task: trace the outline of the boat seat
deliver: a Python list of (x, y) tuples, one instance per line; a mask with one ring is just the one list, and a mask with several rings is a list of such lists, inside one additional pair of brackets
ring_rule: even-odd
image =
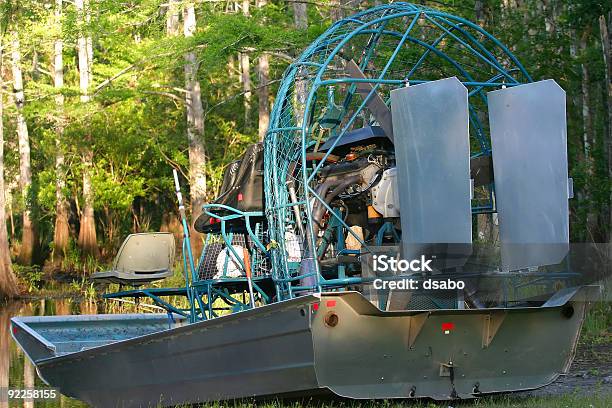
[(129, 235), (122, 244), (114, 260), (111, 270), (94, 273), (91, 278), (105, 282), (133, 286), (138, 286), (172, 276), (175, 251), (175, 242), (173, 234), (168, 232), (157, 232), (153, 233), (139, 233)]
[[(240, 160), (230, 163), (224, 174), (220, 195), (211, 203), (231, 207), (243, 212), (262, 212), (261, 219), (263, 219), (263, 211), (265, 206), (263, 178), (264, 168), (264, 147), (262, 142), (249, 146)], [(194, 226), (195, 230), (201, 233), (220, 232), (219, 220), (212, 218), (204, 211), (195, 221)], [(227, 222), (229, 226), (243, 223), (245, 218), (238, 218)], [(227, 215), (228, 211), (220, 208), (216, 212), (221, 216)]]

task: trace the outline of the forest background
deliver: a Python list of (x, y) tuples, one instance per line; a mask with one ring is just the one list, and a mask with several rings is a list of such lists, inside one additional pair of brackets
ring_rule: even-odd
[[(66, 273), (87, 275), (109, 261), (127, 234), (135, 232), (180, 230), (170, 169), (177, 168), (188, 186), (187, 197), (194, 217), (203, 203), (215, 198), (226, 165), (240, 156), (246, 146), (261, 139), (268, 127), (270, 111), (283, 71), (298, 54), (334, 21), (380, 3), (376, 1), (321, 0), (317, 1), (227, 0), (0, 0), (0, 296), (15, 296), (27, 289), (27, 282)], [(574, 180), (575, 198), (570, 201), (572, 242), (610, 242), (612, 211), (612, 59), (611, 55), (612, 3), (602, 0), (441, 0), (416, 2), (473, 20), (510, 47), (535, 80), (553, 78), (567, 91), (569, 173)]]

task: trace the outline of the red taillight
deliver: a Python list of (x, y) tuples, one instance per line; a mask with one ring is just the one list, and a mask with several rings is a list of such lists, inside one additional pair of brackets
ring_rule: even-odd
[(329, 300), (326, 302), (326, 306), (329, 307), (335, 307), (336, 305), (336, 300)]
[(319, 303), (313, 303), (312, 306), (313, 311), (317, 311), (319, 308)]
[(12, 331), (13, 335), (16, 335), (18, 330), (17, 331), (17, 327), (13, 325), (12, 326)]
[(446, 322), (442, 323), (442, 330), (445, 334), (449, 334), (454, 328), (454, 323), (450, 322)]
[(241, 193), (239, 193), (237, 197), (238, 202), (239, 201), (242, 201), (243, 199), (243, 194)]

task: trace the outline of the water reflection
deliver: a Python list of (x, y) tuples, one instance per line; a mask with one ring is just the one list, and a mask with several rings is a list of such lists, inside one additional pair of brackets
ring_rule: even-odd
[[(10, 304), (3, 307), (0, 311), (0, 388), (5, 388), (12, 384), (10, 373), (11, 364), (12, 360), (18, 360), (17, 352), (13, 353), (14, 349), (14, 345), (10, 339), (9, 326), (9, 318), (19, 310), (19, 306), (15, 304)], [(0, 408), (8, 407), (8, 403), (0, 401)]]
[[(62, 298), (60, 299), (43, 299), (27, 302), (0, 303), (0, 387), (19, 388), (45, 387), (45, 385), (36, 374), (34, 367), (10, 336), (10, 318), (14, 316), (91, 314), (110, 313), (136, 313), (135, 307), (128, 304), (109, 303), (70, 298)], [(88, 407), (84, 403), (61, 395), (60, 400), (48, 401), (36, 401), (35, 403), (12, 400), (7, 404), (0, 401), (0, 408), (15, 407), (31, 408), (36, 407), (50, 407), (73, 408)]]

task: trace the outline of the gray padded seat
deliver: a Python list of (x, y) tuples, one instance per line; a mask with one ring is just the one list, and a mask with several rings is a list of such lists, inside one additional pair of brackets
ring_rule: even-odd
[(146, 233), (131, 234), (125, 239), (116, 256), (111, 270), (95, 273), (92, 277), (97, 280), (124, 285), (139, 286), (157, 280), (166, 278), (173, 275), (172, 267), (174, 262), (175, 248), (175, 241), (172, 233), (160, 232)]

